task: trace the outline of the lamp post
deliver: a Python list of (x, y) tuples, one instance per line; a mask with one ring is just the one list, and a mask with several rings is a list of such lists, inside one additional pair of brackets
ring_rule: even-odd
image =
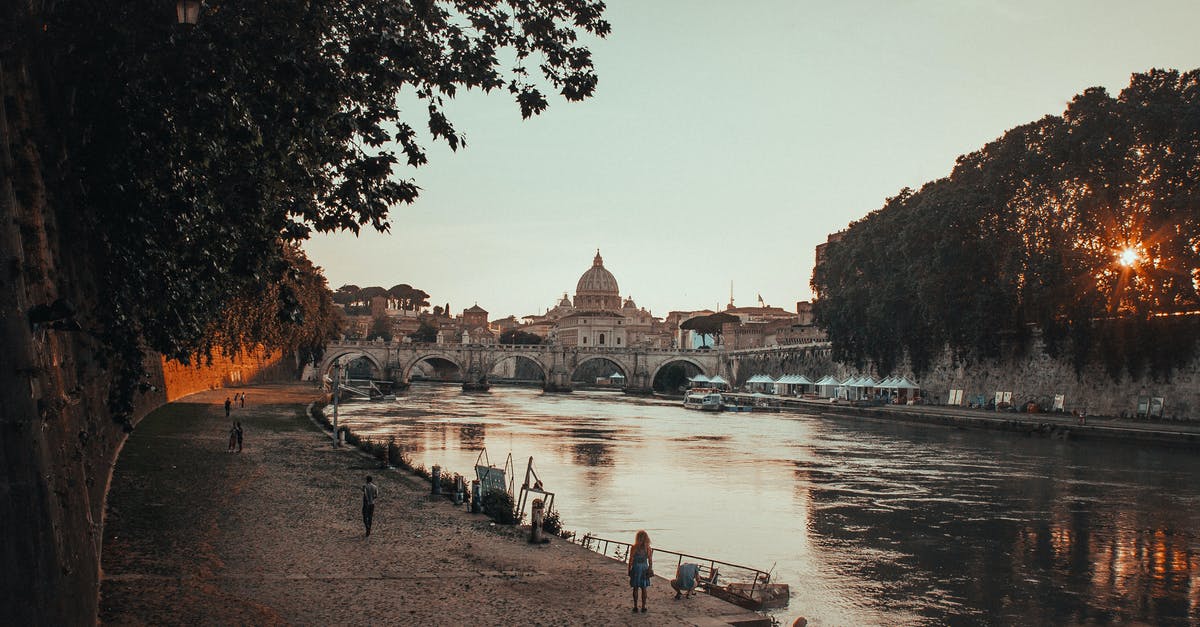
[(201, 8), (201, 4), (200, 0), (178, 0), (176, 6), (177, 24), (195, 25), (198, 21)]
[(341, 367), (340, 360), (335, 359), (332, 366), (334, 375), (332, 387), (333, 405), (333, 418), (332, 422), (333, 428), (333, 447), (339, 446), (338, 419), (338, 410), (340, 391)]

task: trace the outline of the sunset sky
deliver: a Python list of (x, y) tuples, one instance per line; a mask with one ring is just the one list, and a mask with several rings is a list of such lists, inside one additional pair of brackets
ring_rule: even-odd
[(424, 189), (416, 205), (394, 208), (390, 234), (317, 236), (305, 246), (332, 286), (412, 284), (458, 312), (476, 302), (497, 317), (538, 313), (574, 287), (599, 247), (622, 292), (661, 316), (673, 309), (711, 308), (728, 301), (731, 280), (737, 305), (753, 305), (760, 293), (767, 303), (788, 308), (809, 297), (814, 247), (897, 192), (949, 174), (957, 156), (975, 150), (1015, 125), (1062, 112), (1072, 96), (1093, 85), (1119, 92), (1132, 73), (1153, 68), (1191, 69), (1200, 66), (1200, 2), (901, 0), (831, 3), (792, 0), (748, 2), (623, 0), (608, 3), (612, 35), (592, 45), (600, 81), (596, 97), (578, 104), (552, 97), (549, 111), (525, 122), (506, 92), (461, 94), (447, 109), (470, 145), (457, 153), (428, 141), (430, 165), (401, 172)]

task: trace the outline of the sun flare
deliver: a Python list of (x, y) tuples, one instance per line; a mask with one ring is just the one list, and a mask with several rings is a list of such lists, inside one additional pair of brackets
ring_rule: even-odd
[(1134, 265), (1139, 259), (1137, 251), (1131, 247), (1126, 247), (1119, 252), (1118, 257), (1119, 263), (1123, 266), (1128, 267)]

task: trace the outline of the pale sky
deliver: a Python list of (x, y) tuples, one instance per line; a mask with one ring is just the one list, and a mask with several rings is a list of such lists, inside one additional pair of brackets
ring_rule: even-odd
[(495, 318), (542, 312), (575, 285), (599, 248), (625, 295), (662, 317), (670, 310), (710, 308), (728, 302), (731, 280), (737, 305), (754, 305), (760, 293), (767, 303), (792, 310), (797, 300), (807, 300), (816, 244), (879, 207), (899, 190), (948, 175), (959, 155), (976, 150), (1016, 125), (1061, 112), (1072, 97), (1089, 86), (1103, 86), (1115, 95), (1135, 72), (1157, 67), (1187, 70), (1200, 66), (1200, 1), (1113, 1), (893, 0), (872, 2), (619, 0), (608, 2), (613, 34), (592, 46), (600, 81), (595, 98), (573, 104), (553, 95), (548, 112), (524, 122), (507, 92), (462, 94), (448, 107), (469, 146), (457, 153), (428, 142), (430, 165), (400, 172), (424, 189), (416, 205), (393, 208), (390, 234), (317, 236), (305, 245), (314, 262), (323, 267), (332, 287), (409, 284), (430, 292), (433, 305), (448, 302), (455, 313), (477, 302)]

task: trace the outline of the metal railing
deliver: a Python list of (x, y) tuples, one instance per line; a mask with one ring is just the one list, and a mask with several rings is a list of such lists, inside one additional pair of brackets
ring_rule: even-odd
[[(718, 576), (733, 581), (750, 583), (749, 595), (751, 599), (760, 587), (770, 583), (771, 576), (768, 571), (705, 557), (659, 548), (653, 548), (653, 555), (667, 554), (675, 558), (677, 567), (686, 561), (698, 564), (700, 569), (697, 585), (712, 586), (720, 585), (717, 581)], [(589, 533), (578, 539), (579, 545), (612, 559), (623, 563), (627, 562), (632, 545), (625, 542), (603, 538)]]

